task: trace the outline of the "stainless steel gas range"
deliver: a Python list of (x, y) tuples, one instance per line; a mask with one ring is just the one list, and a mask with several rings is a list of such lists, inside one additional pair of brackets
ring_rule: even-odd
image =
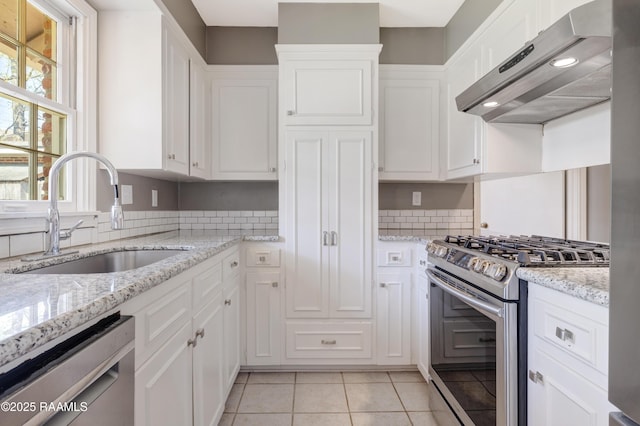
[(436, 240), (428, 244), (429, 264), (426, 272), (429, 280), (430, 326), (430, 344), (431, 352), (429, 372), (431, 379), (464, 425), (526, 425), (527, 335), (527, 283), (517, 278), (516, 269), (520, 267), (532, 267), (609, 266), (609, 247), (604, 244), (566, 240), (537, 236), (495, 237), (447, 236), (444, 240)]

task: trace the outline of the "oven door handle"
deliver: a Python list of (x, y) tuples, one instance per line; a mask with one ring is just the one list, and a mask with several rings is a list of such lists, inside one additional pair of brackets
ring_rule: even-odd
[(475, 308), (489, 313), (500, 318), (504, 318), (504, 310), (477, 299), (461, 291), (450, 286), (444, 281), (438, 277), (431, 271), (427, 269), (426, 272), (430, 280), (444, 291), (462, 300)]

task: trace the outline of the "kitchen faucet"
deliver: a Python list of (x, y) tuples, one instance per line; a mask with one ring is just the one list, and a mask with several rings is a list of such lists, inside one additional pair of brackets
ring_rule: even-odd
[(115, 230), (124, 228), (124, 218), (122, 209), (119, 198), (118, 179), (118, 175), (117, 171), (110, 161), (103, 156), (99, 154), (91, 152), (70, 152), (59, 157), (52, 166), (49, 173), (48, 191), (48, 195), (50, 203), (47, 213), (46, 219), (48, 227), (48, 245), (46, 250), (38, 259), (49, 257), (60, 256), (60, 241), (69, 238), (71, 234), (82, 222), (81, 220), (67, 231), (63, 232), (60, 231), (60, 221), (58, 207), (58, 191), (59, 173), (62, 168), (67, 162), (76, 158), (83, 157), (92, 158), (101, 163), (106, 167), (110, 177), (110, 183), (113, 185), (115, 194), (114, 202), (111, 208), (111, 228)]

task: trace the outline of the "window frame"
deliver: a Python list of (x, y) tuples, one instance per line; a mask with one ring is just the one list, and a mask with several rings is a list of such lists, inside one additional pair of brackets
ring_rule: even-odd
[[(97, 11), (84, 0), (31, 0), (32, 4), (64, 23), (67, 17), (73, 17), (74, 25), (58, 25), (58, 39), (60, 55), (57, 80), (61, 88), (57, 102), (34, 94), (22, 88), (0, 81), (0, 89), (6, 94), (49, 109), (67, 114), (67, 152), (76, 151), (97, 151), (96, 139), (97, 135)], [(83, 160), (64, 165), (67, 175), (66, 199), (58, 202), (58, 207), (61, 212), (96, 212), (96, 197), (95, 193), (97, 168), (95, 162)], [(30, 216), (35, 213), (45, 213), (50, 201), (28, 200), (0, 200), (0, 219)], [(67, 68), (64, 72), (60, 71), (63, 67)], [(0, 224), (0, 231), (4, 227)]]

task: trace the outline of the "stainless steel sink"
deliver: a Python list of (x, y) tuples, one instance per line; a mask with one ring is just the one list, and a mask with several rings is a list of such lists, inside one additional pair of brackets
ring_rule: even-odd
[(156, 250), (135, 250), (117, 251), (98, 254), (79, 259), (28, 271), (22, 272), (26, 274), (87, 274), (117, 272), (125, 271), (134, 269), (154, 263), (180, 253), (184, 253), (184, 250), (164, 249), (158, 249)]

